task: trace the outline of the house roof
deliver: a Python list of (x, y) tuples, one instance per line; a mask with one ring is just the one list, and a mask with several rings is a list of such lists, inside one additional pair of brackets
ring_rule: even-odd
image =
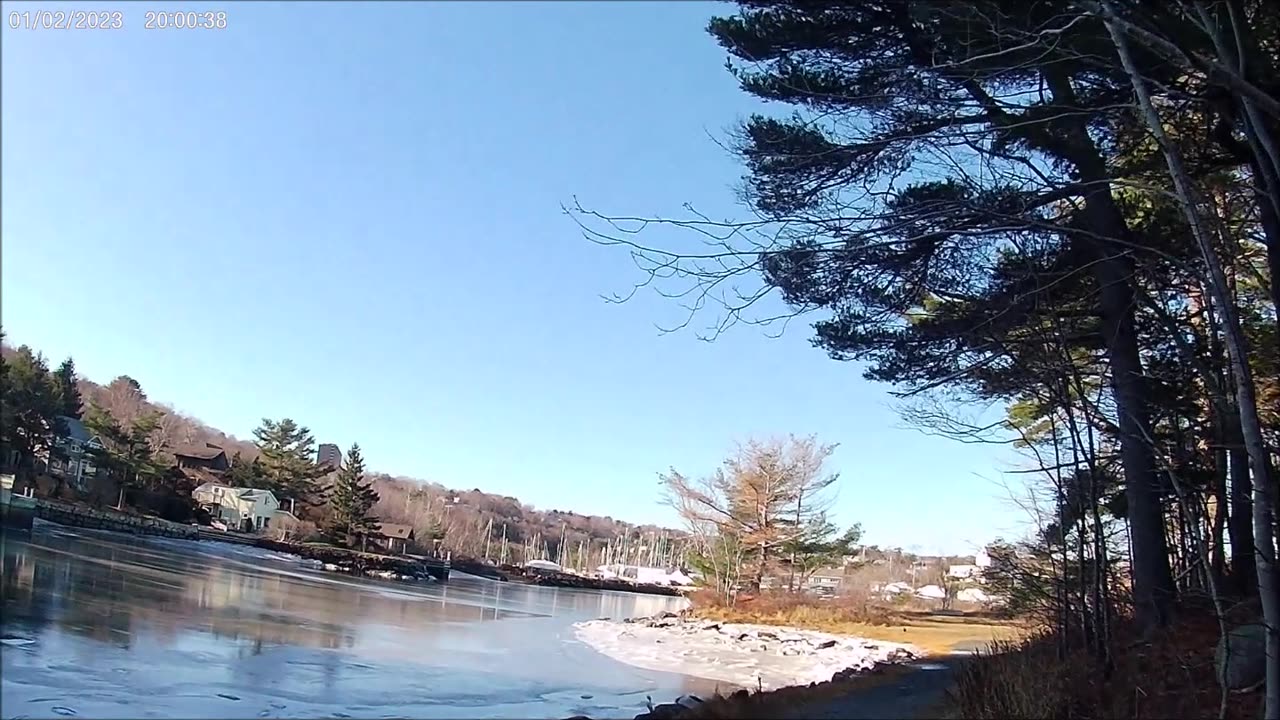
[(66, 429), (65, 437), (83, 443), (87, 443), (95, 437), (84, 424), (81, 420), (70, 416), (60, 415), (58, 419)]
[(389, 523), (380, 523), (374, 528), (374, 533), (383, 537), (399, 539), (410, 539), (413, 535), (413, 528), (408, 525)]
[(224, 450), (218, 446), (206, 443), (205, 446), (186, 446), (174, 449), (172, 452), (177, 457), (184, 457), (203, 460), (212, 460), (221, 454), (225, 454)]
[(193, 494), (208, 492), (218, 488), (221, 488), (242, 499), (249, 500), (254, 500), (261, 497), (269, 496), (275, 500), (274, 493), (268, 489), (248, 488), (238, 488), (229, 486), (219, 482), (205, 482), (194, 489)]

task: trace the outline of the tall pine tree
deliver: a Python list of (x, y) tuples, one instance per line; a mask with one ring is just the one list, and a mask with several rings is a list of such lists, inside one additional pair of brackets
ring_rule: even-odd
[(78, 419), (82, 418), (83, 406), (82, 398), (78, 388), (73, 358), (69, 357), (61, 363), (52, 376), (54, 391), (58, 407), (58, 414), (69, 417)]
[(265, 484), (281, 501), (294, 500), (299, 511), (322, 504), (323, 492), (316, 481), (325, 473), (325, 468), (318, 466), (315, 461), (315, 442), (310, 430), (288, 418), (276, 421), (264, 418), (261, 426), (254, 431), (255, 442), (261, 453), (260, 458)]
[(0, 436), (6, 449), (16, 452), (19, 465), (25, 470), (31, 470), (34, 457), (39, 451), (52, 447), (56, 428), (57, 404), (49, 371), (43, 356), (25, 345), (18, 348), (5, 367), (3, 406), (3, 424), (0, 428)]
[(331, 495), (331, 505), (333, 516), (333, 530), (346, 536), (350, 545), (355, 535), (366, 535), (377, 527), (378, 521), (371, 513), (380, 496), (364, 478), (364, 465), (359, 445), (353, 443), (337, 476)]

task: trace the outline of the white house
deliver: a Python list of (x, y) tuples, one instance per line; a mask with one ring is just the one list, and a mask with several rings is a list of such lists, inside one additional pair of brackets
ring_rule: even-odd
[(213, 519), (222, 521), (228, 528), (245, 531), (258, 531), (270, 526), (270, 522), (279, 510), (279, 502), (270, 490), (245, 488), (237, 488), (210, 482), (198, 486), (191, 495), (198, 505), (208, 511)]

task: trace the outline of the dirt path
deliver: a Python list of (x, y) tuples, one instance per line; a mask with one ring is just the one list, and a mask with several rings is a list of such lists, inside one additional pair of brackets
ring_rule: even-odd
[(909, 672), (887, 683), (854, 689), (849, 694), (801, 706), (785, 716), (797, 720), (912, 720), (935, 715), (953, 679), (955, 669), (964, 658), (960, 653), (950, 657), (911, 664)]

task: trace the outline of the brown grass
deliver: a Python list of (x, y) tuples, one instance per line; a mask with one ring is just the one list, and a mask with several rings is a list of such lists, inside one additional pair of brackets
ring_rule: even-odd
[(824, 602), (805, 596), (778, 594), (742, 599), (732, 607), (715, 604), (705, 596), (695, 597), (693, 613), (697, 617), (725, 622), (762, 624), (857, 636), (875, 640), (912, 644), (931, 655), (945, 655), (958, 648), (965, 649), (983, 647), (996, 640), (1010, 640), (1025, 636), (1029, 630), (1026, 625), (994, 617), (978, 611), (952, 612), (914, 608), (910, 605), (889, 607), (854, 597), (838, 597)]
[[(1070, 720), (1104, 718), (1217, 718), (1222, 697), (1213, 670), (1213, 653), (1220, 632), (1213, 617), (1183, 615), (1174, 626), (1149, 639), (1140, 639), (1133, 627), (1118, 627), (1113, 649), (1113, 668), (1108, 674), (1099, 659), (1079, 650), (1059, 657), (1057, 637), (1044, 632), (1017, 642), (999, 642), (960, 669), (953, 694), (954, 709), (959, 717), (977, 720), (1014, 717)], [(1226, 718), (1250, 718), (1260, 716), (1259, 696), (1229, 694)]]

